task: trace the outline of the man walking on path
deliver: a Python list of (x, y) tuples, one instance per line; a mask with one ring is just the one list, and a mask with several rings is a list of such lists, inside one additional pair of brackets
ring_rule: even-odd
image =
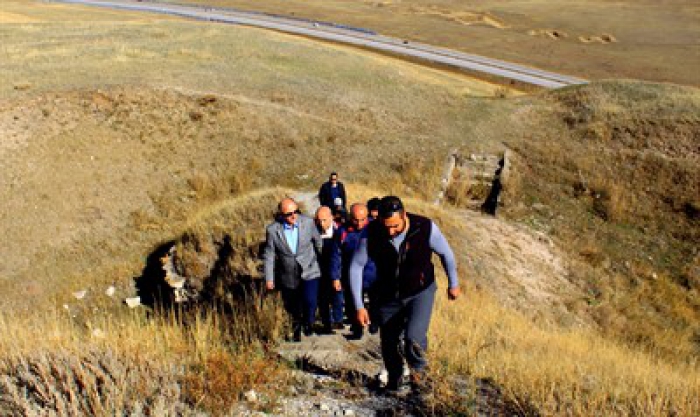
[(291, 315), (293, 331), (293, 341), (301, 341), (302, 325), (304, 332), (307, 336), (312, 335), (312, 327), (315, 321), (315, 313), (317, 305), (320, 270), (316, 255), (322, 251), (322, 241), (318, 231), (312, 219), (300, 214), (297, 203), (292, 198), (286, 198), (279, 202), (277, 220), (266, 228), (266, 240), (263, 258), (266, 287), (270, 291), (279, 286), (286, 311)]
[(334, 329), (343, 329), (343, 293), (339, 279), (334, 279), (331, 262), (335, 248), (335, 242), (337, 231), (330, 208), (322, 206), (317, 209), (315, 216), (315, 221), (323, 242), (323, 246), (322, 251), (319, 257), (319, 264), (321, 271), (321, 275), (319, 293), (319, 310), (323, 326), (323, 333), (328, 334), (332, 334)]
[[(379, 320), (382, 356), (388, 373), (387, 390), (396, 391), (401, 385), (404, 357), (411, 371), (411, 387), (418, 393), (425, 393), (427, 364), (426, 351), (428, 346), (427, 335), (436, 289), (432, 253), (438, 254), (448, 278), (448, 298), (453, 300), (459, 297), (460, 292), (454, 255), (445, 238), (435, 223), (425, 217), (406, 212), (401, 200), (393, 195), (382, 198), (379, 207), (379, 218), (368, 225), (366, 235), (361, 240), (352, 260), (350, 271), (350, 284), (354, 302), (357, 308), (357, 319), (364, 327), (370, 323), (370, 317), (362, 302), (362, 273), (368, 261), (374, 261), (377, 269), (376, 294), (378, 305), (375, 320)], [(400, 351), (402, 334), (404, 338), (403, 357)]]
[[(341, 281), (342, 285), (347, 289), (349, 286), (349, 272), (351, 263), (355, 252), (363, 235), (363, 231), (368, 224), (368, 212), (367, 208), (364, 204), (356, 203), (350, 207), (350, 219), (345, 225), (338, 229), (338, 237), (335, 241), (336, 247), (332, 254), (331, 263), (331, 269), (335, 274), (334, 278)], [(345, 291), (345, 311), (351, 323), (352, 338), (357, 339), (361, 339), (363, 335), (363, 326), (357, 321), (355, 304), (351, 291)], [(376, 269), (374, 263), (369, 259), (362, 270), (362, 291), (369, 291), (376, 278)]]
[(329, 181), (325, 182), (320, 188), (318, 196), (320, 205), (329, 207), (334, 211), (340, 208), (345, 209), (347, 204), (345, 189), (343, 183), (339, 181), (337, 172), (332, 172), (329, 177)]

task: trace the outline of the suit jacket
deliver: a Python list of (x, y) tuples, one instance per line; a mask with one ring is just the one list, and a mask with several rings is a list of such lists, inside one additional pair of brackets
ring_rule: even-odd
[[(331, 196), (331, 185), (330, 181), (323, 183), (320, 189), (318, 196), (320, 205), (329, 207), (330, 208), (334, 208), (335, 206), (334, 202)], [(342, 182), (338, 181), (337, 185), (339, 193), (339, 195), (342, 200), (342, 207), (346, 207), (347, 203), (346, 194), (344, 186)]]
[(278, 286), (293, 289), (297, 287), (301, 280), (308, 280), (319, 278), (321, 274), (317, 258), (322, 249), (322, 240), (313, 220), (301, 214), (298, 219), (299, 229), (298, 245), (296, 254), (293, 253), (286, 241), (283, 224), (277, 221), (269, 225), (266, 230), (266, 242), (263, 256), (265, 277), (266, 281), (273, 281)]

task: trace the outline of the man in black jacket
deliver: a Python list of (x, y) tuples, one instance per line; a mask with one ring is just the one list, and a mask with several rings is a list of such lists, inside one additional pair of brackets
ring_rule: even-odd
[[(426, 350), (428, 346), (427, 333), (432, 312), (436, 287), (432, 253), (439, 254), (449, 282), (447, 293), (450, 300), (456, 299), (460, 294), (454, 255), (448, 243), (435, 223), (425, 217), (406, 212), (400, 198), (388, 196), (382, 199), (379, 206), (379, 218), (368, 225), (366, 234), (361, 240), (350, 265), (350, 285), (357, 311), (357, 319), (364, 327), (369, 324), (370, 318), (362, 299), (362, 270), (369, 260), (374, 261), (377, 271), (374, 292), (378, 306), (376, 315), (372, 319), (379, 320), (382, 356), (389, 376), (387, 388), (394, 391), (400, 388), (403, 371), (404, 357), (411, 371), (411, 384), (415, 391), (424, 392), (427, 366)], [(404, 342), (402, 355), (400, 349), (402, 336)]]
[(326, 206), (330, 208), (334, 211), (340, 208), (346, 209), (347, 202), (345, 190), (343, 183), (339, 181), (337, 172), (332, 172), (329, 177), (329, 180), (321, 186), (318, 196), (319, 200), (321, 206)]

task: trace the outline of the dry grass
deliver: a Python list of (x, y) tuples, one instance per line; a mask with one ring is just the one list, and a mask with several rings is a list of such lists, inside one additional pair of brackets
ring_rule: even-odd
[(697, 62), (700, 57), (696, 48), (697, 8), (692, 0), (665, 2), (627, 0), (613, 4), (594, 0), (566, 2), (565, 7), (554, 7), (551, 2), (516, 1), (452, 0), (375, 1), (337, 0), (310, 1), (304, 0), (185, 0), (190, 3), (226, 6), (320, 20), (367, 28), (396, 37), (438, 45), (491, 57), (504, 59), (592, 79), (631, 78), (699, 86), (695, 68), (687, 62)]
[[(2, 228), (12, 245), (2, 247), (2, 256), (9, 261), (0, 265), (3, 290), (18, 296), (29, 288), (13, 284), (21, 280), (45, 301), (59, 294), (62, 302), (70, 292), (92, 284), (124, 283), (122, 292), (129, 292), (128, 277), (138, 276), (145, 253), (177, 235), (186, 219), (207, 205), (253, 188), (278, 185), (315, 189), (331, 169), (339, 170), (346, 180), (396, 183), (400, 174), (384, 163), (389, 154), (403, 162), (420, 151), (426, 163), (439, 158), (463, 138), (463, 129), (480, 116), (481, 97), (492, 97), (495, 86), (423, 69), (417, 66), (340, 47), (329, 47), (281, 35), (239, 28), (178, 21), (134, 21), (133, 15), (108, 14), (113, 20), (105, 22), (100, 11), (81, 8), (75, 23), (66, 24), (53, 6), (37, 5), (26, 9), (11, 1), (6, 7), (40, 15), (43, 24), (3, 25), (3, 52), (7, 57), (0, 87), (3, 139), (0, 146), (5, 174), (0, 182)], [(66, 277), (50, 289), (40, 283), (55, 276)], [(424, 143), (434, 135), (441, 141), (424, 152)], [(193, 57), (182, 50), (201, 51), (205, 56)], [(334, 155), (337, 165), (319, 154)], [(80, 55), (80, 60), (62, 58)], [(114, 56), (127, 57), (115, 63)], [(415, 194), (428, 192), (417, 187)]]
[[(2, 316), (0, 323), (3, 334), (12, 334), (14, 338), (4, 338), (0, 343), (0, 407), (5, 415), (42, 415), (50, 411), (63, 415), (112, 415), (125, 413), (155, 415), (197, 415), (198, 409), (217, 414), (229, 412), (249, 389), (256, 389), (261, 397), (260, 407), (274, 407), (279, 384), (285, 381), (285, 370), (261, 345), (250, 342), (249, 326), (234, 324), (229, 316), (212, 311), (179, 317), (148, 318), (138, 312), (127, 313), (119, 310), (92, 313), (88, 319), (77, 314), (78, 306), (71, 306), (69, 310), (57, 312), (50, 318), (27, 318)], [(246, 321), (246, 311), (238, 310), (240, 322)]]
[[(489, 296), (477, 290), (469, 290), (464, 299), (455, 303), (448, 302), (444, 296), (439, 299), (431, 333), (433, 344), (432, 359), (442, 374), (467, 373), (476, 378), (491, 378), (502, 387), (507, 396), (520, 403), (524, 411), (533, 408), (543, 415), (688, 415), (696, 415), (700, 410), (700, 371), (695, 361), (682, 366), (670, 364), (597, 335), (589, 330), (543, 329), (508, 310), (504, 310)], [(455, 406), (454, 411), (465, 411), (462, 404)]]
[[(227, 300), (241, 278), (258, 282), (257, 245), (279, 197), (288, 192), (276, 186), (315, 190), (330, 170), (338, 170), (349, 187), (351, 201), (389, 193), (412, 197), (408, 206), (435, 218), (456, 246), (465, 278), (483, 287), (512, 262), (537, 263), (526, 256), (532, 228), (567, 252), (566, 279), (581, 292), (554, 305), (542, 300), (537, 307), (551, 314), (532, 320), (530, 300), (506, 309), (490, 295), (470, 288), (466, 299), (448, 307), (441, 298), (433, 329), (435, 374), (493, 378), (522, 409), (549, 414), (697, 414), (698, 290), (697, 220), (698, 90), (629, 82), (609, 82), (537, 96), (500, 100), (496, 87), (437, 72), (420, 73), (414, 65), (264, 32), (175, 21), (144, 22), (112, 12), (106, 22), (98, 12), (82, 10), (72, 24), (61, 23), (56, 9), (38, 4), (24, 12), (44, 22), (1, 25), (3, 59), (0, 109), (2, 176), (0, 180), (0, 225), (8, 243), (0, 249), (1, 332), (0, 355), (6, 406), (19, 415), (37, 409), (76, 409), (85, 413), (143, 409), (186, 412), (203, 408), (217, 415), (229, 412), (230, 400), (252, 386), (264, 392), (282, 370), (265, 355), (266, 344), (284, 331), (278, 304), (253, 292), (251, 306), (222, 301), (219, 312), (157, 318), (124, 311), (118, 300), (134, 294), (132, 278), (142, 274), (146, 256), (165, 242), (176, 241), (188, 273), (210, 284), (212, 298)], [(506, 145), (515, 150), (513, 181), (505, 186), (509, 202), (503, 214), (521, 226), (429, 206), (436, 193), (442, 163), (448, 151), (497, 153)], [(106, 373), (133, 382), (133, 390), (120, 390), (100, 375)], [(565, 327), (550, 318), (563, 305), (573, 317)], [(161, 381), (171, 402), (152, 390), (152, 379)], [(102, 294), (108, 283), (118, 286), (114, 300)], [(88, 289), (85, 300), (74, 301), (71, 292)], [(509, 247), (508, 235), (530, 236)], [(21, 384), (37, 387), (30, 394), (16, 391)], [(75, 392), (82, 382), (90, 396)], [(480, 226), (500, 236), (477, 233)], [(231, 328), (231, 313), (240, 316)]]
[[(683, 271), (689, 271), (697, 253), (696, 242), (700, 239), (698, 219), (690, 208), (699, 193), (700, 123), (697, 117), (700, 107), (699, 91), (674, 86), (626, 82), (608, 82), (581, 88), (569, 89), (550, 94), (538, 111), (528, 113), (519, 129), (526, 133), (524, 141), (510, 140), (517, 152), (515, 169), (520, 175), (520, 184), (514, 194), (518, 204), (507, 207), (505, 214), (549, 233), (573, 255), (573, 281), (591, 295), (587, 308), (609, 334), (656, 352), (665, 352), (669, 358), (686, 358), (698, 349), (692, 338), (700, 315), (696, 292), (688, 283)], [(617, 312), (617, 319), (610, 320), (609, 309)]]
[(122, 413), (156, 415), (194, 415), (193, 410), (182, 402), (177, 376), (163, 368), (162, 364), (145, 358), (129, 357), (110, 351), (80, 351), (76, 352), (50, 352), (4, 359), (2, 365), (2, 393), (0, 405), (4, 415), (21, 416), (42, 415), (50, 411), (60, 415), (110, 415)]
[[(505, 309), (500, 301), (488, 292), (479, 289), (472, 270), (466, 268), (474, 256), (468, 247), (463, 251), (457, 251), (465, 297), (455, 302), (449, 302), (441, 289), (439, 294), (430, 334), (433, 373), (439, 384), (437, 410), (447, 413), (473, 413), (475, 404), (465, 400), (465, 392), (456, 395), (454, 381), (455, 374), (473, 379), (492, 379), (502, 390), (512, 409), (521, 414), (537, 413), (545, 415), (694, 415), (700, 412), (700, 366), (694, 353), (686, 352), (682, 361), (644, 352), (641, 345), (628, 345), (618, 342), (613, 334), (603, 336), (591, 327), (561, 327), (548, 322), (534, 321), (511, 309)], [(419, 200), (408, 199), (409, 210), (427, 214), (436, 220), (452, 243), (464, 241), (466, 229), (458, 212), (440, 209)], [(655, 294), (659, 299), (672, 300), (672, 294)], [(440, 273), (440, 288), (445, 289), (446, 278)], [(607, 319), (612, 321), (616, 310), (609, 309)], [(360, 190), (361, 195), (371, 195), (371, 191)], [(650, 298), (648, 293), (637, 300)], [(471, 251), (477, 250), (478, 245), (472, 245)], [(642, 321), (634, 321), (636, 327)], [(618, 329), (629, 332), (634, 329)], [(474, 391), (470, 397), (477, 398)]]

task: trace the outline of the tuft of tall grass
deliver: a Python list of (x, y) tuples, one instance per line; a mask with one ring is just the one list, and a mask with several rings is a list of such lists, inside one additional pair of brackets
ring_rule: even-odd
[(68, 416), (89, 415), (195, 415), (194, 410), (184, 402), (176, 363), (171, 365), (172, 369), (168, 369), (168, 365), (148, 354), (141, 356), (126, 355), (116, 346), (116, 350), (91, 348), (84, 350), (36, 352), (26, 356), (14, 356), (0, 359), (0, 409), (5, 416), (35, 416), (51, 413)]
[[(700, 367), (696, 361), (683, 365), (672, 365), (635, 349), (626, 347), (586, 329), (544, 329), (511, 310), (505, 310), (488, 294), (476, 290), (468, 291), (462, 300), (450, 303), (442, 293), (438, 298), (430, 336), (432, 345), (430, 355), (432, 363), (438, 364), (435, 374), (442, 378), (456, 374), (465, 374), (475, 379), (492, 378), (510, 403), (521, 405), (519, 413), (527, 415), (532, 409), (543, 415), (643, 415), (654, 416), (677, 415), (696, 415), (700, 410)], [(451, 412), (470, 414), (469, 394), (456, 403), (453, 390), (440, 391), (444, 400), (452, 399)]]
[[(88, 319), (76, 318), (70, 311), (57, 311), (52, 315), (43, 318), (0, 315), (0, 331), (16, 337), (0, 339), (0, 410), (12, 416), (41, 415), (52, 412), (61, 415), (199, 415), (204, 411), (218, 415), (229, 413), (246, 391), (253, 389), (260, 393), (260, 407), (275, 404), (279, 384), (285, 381), (285, 367), (270, 353), (266, 343), (258, 337), (265, 326), (244, 307), (231, 314), (210, 307), (149, 317), (144, 312), (116, 310), (94, 314)], [(280, 324), (278, 305), (274, 301), (261, 316)]]

